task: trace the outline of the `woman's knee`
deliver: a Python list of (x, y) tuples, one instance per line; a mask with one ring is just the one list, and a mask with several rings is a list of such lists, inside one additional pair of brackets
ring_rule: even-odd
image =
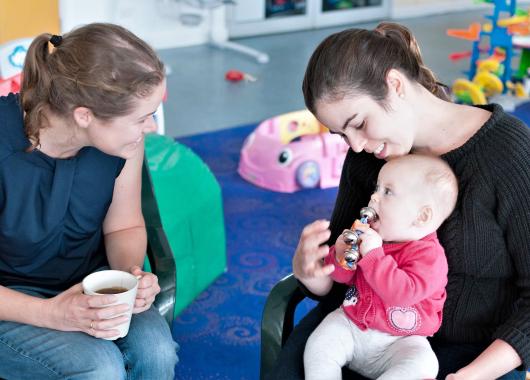
[(178, 345), (172, 338), (171, 334), (166, 334), (160, 331), (153, 330), (155, 331), (151, 331), (151, 335), (149, 339), (146, 339), (141, 350), (148, 354), (149, 359), (161, 369), (168, 368), (173, 370), (178, 361), (177, 353), (179, 349)]
[[(72, 350), (69, 355), (69, 359), (63, 358), (61, 371), (65, 378), (78, 380), (107, 378), (110, 379), (126, 379), (125, 364), (122, 354), (114, 342), (88, 337), (88, 339), (82, 339), (83, 347), (78, 344), (72, 344)], [(81, 341), (76, 340), (76, 343), (81, 343)], [(77, 345), (78, 349), (74, 349)]]
[(134, 345), (129, 345), (123, 352), (125, 358), (127, 370), (131, 377), (136, 378), (173, 379), (175, 367), (178, 362), (178, 358), (177, 354), (178, 346), (171, 338), (171, 336), (161, 335), (156, 342), (150, 339), (141, 342), (136, 341)]
[[(125, 365), (120, 351), (113, 342), (93, 338), (83, 333), (55, 331), (22, 324), (9, 323), (11, 329), (0, 337), (0, 377), (9, 374), (8, 378), (30, 378), (49, 379), (70, 378), (79, 380), (83, 379), (106, 378), (125, 379)], [(9, 322), (1, 322), (5, 324)]]
[[(128, 336), (118, 343), (124, 355), (129, 366), (140, 366), (156, 372), (173, 371), (175, 366), (178, 362), (177, 352), (179, 348), (173, 339), (168, 326), (164, 319), (156, 311), (150, 310), (135, 317), (132, 322), (131, 329)], [(150, 363), (143, 363), (147, 360)]]
[(83, 359), (78, 361), (65, 375), (65, 378), (78, 380), (93, 379), (125, 379), (126, 377), (125, 364), (120, 351), (115, 347), (112, 349), (103, 349), (92, 355), (88, 356)]
[(179, 360), (177, 353), (179, 349), (178, 345), (170, 336), (169, 339), (165, 339), (158, 342), (156, 346), (153, 349), (152, 354), (156, 359), (162, 368), (169, 368), (174, 369)]

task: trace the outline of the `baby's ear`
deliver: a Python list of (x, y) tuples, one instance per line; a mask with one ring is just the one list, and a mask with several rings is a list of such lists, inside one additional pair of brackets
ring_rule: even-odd
[(418, 213), (416, 221), (416, 225), (419, 227), (425, 226), (427, 224), (432, 221), (433, 217), (433, 210), (431, 206), (427, 205), (422, 207), (421, 208)]

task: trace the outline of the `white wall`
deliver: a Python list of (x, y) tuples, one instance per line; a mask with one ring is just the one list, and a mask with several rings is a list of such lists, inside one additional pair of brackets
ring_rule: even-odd
[[(192, 8), (177, 0), (59, 0), (59, 9), (62, 32), (66, 32), (76, 26), (96, 21), (117, 23), (129, 29), (152, 45), (156, 49), (160, 49), (201, 44), (209, 41), (209, 20), (207, 11)], [(474, 9), (479, 11), (478, 16), (482, 15), (482, 10), (492, 8), (492, 4), (476, 4), (471, 0), (389, 0), (390, 17), (398, 20), (404, 18), (426, 16), (433, 14), (447, 13)], [(232, 21), (241, 22), (255, 21), (264, 18), (264, 6), (265, 0), (238, 0), (237, 6), (231, 9)], [(225, 40), (228, 32), (225, 20), (225, 9), (216, 9), (215, 14), (215, 33), (220, 40)], [(196, 26), (187, 26), (182, 24), (179, 19), (179, 15), (194, 13), (204, 17), (203, 22)], [(529, 4), (530, 0), (522, 0), (517, 2), (519, 7)], [(279, 22), (286, 20), (269, 20)], [(231, 31), (233, 36), (239, 35)], [(246, 35), (260, 33), (247, 33)]]
[[(208, 41), (208, 15), (206, 11), (193, 8), (174, 0), (60, 0), (59, 5), (62, 32), (66, 32), (76, 26), (92, 22), (109, 22), (121, 25), (129, 29), (157, 49), (195, 45)], [(196, 26), (185, 26), (179, 20), (179, 15), (193, 13), (204, 17), (203, 22)]]

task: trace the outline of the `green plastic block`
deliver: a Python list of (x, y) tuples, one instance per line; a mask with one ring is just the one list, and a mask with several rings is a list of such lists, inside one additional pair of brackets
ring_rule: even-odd
[(529, 76), (528, 71), (530, 67), (530, 50), (526, 48), (523, 48), (521, 53), (519, 66), (517, 71), (514, 76), (516, 79), (520, 79), (521, 80)]
[[(147, 135), (145, 151), (163, 226), (175, 259), (177, 272), (177, 288), (175, 311), (175, 317), (220, 275), (226, 271), (226, 244), (221, 189), (216, 179), (206, 164), (190, 149), (165, 136), (155, 135)], [(150, 267), (146, 262), (146, 269)]]

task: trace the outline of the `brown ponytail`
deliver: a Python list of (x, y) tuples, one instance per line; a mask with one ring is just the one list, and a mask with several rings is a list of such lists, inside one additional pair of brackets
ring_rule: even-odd
[(449, 100), (442, 84), (438, 83), (433, 73), (424, 64), (417, 41), (409, 30), (404, 26), (394, 23), (382, 22), (372, 31), (361, 29), (348, 29), (327, 37), (317, 48), (309, 60), (302, 86), (306, 105), (314, 114), (316, 100), (327, 99), (331, 100), (340, 99), (346, 95), (363, 94), (369, 95), (384, 106), (388, 91), (386, 76), (391, 69), (397, 69), (407, 76), (411, 80), (416, 81), (439, 98)]
[(404, 52), (408, 53), (408, 60), (411, 66), (411, 67), (417, 65), (418, 69), (418, 78), (413, 78), (424, 87), (436, 96), (445, 100), (449, 100), (447, 94), (444, 90), (445, 86), (438, 82), (434, 73), (424, 64), (419, 45), (418, 45), (417, 41), (409, 29), (399, 24), (387, 22), (381, 22), (373, 32), (379, 33), (384, 36), (393, 39), (396, 43), (401, 44)]
[(94, 23), (76, 29), (64, 35), (55, 48), (49, 42), (52, 36), (48, 34), (42, 34), (35, 38), (28, 50), (22, 74), (21, 101), (24, 112), (25, 131), (32, 144), (31, 149), (39, 145), (39, 131), (44, 125), (44, 108), (66, 118), (71, 117), (73, 109), (80, 106), (89, 108), (97, 118), (107, 121), (130, 113), (137, 99), (149, 95), (164, 78), (163, 65), (151, 47), (125, 28), (112, 24)]
[(33, 40), (26, 55), (23, 71), (21, 91), (20, 92), (22, 107), (25, 112), (24, 118), (26, 134), (32, 143), (32, 148), (38, 145), (39, 137), (39, 130), (42, 116), (42, 112), (48, 102), (46, 100), (50, 88), (51, 74), (48, 68), (48, 57), (50, 53), (48, 44), (52, 34), (41, 34)]

